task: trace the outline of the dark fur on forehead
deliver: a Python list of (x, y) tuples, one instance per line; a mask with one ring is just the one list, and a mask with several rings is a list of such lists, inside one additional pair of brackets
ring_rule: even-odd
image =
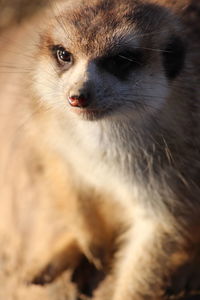
[[(95, 0), (97, 1), (92, 1), (86, 4), (79, 5), (76, 9), (68, 10), (62, 17), (62, 22), (66, 23), (66, 27), (73, 36), (71, 47), (88, 55), (98, 56), (99, 55), (103, 55), (108, 51), (120, 44), (120, 38), (123, 45), (127, 35), (130, 33), (134, 26), (136, 29), (136, 36), (137, 34), (137, 29), (141, 34), (141, 29), (144, 33), (146, 32), (153, 31), (161, 22), (163, 18), (163, 10), (158, 6), (153, 4), (145, 3), (145, 1), (131, 0)], [(122, 28), (124, 29), (121, 34), (119, 32)], [(116, 39), (116, 32), (118, 33)]]

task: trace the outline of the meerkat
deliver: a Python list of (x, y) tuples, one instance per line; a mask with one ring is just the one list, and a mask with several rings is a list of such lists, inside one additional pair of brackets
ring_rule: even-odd
[[(23, 49), (18, 55), (9, 52), (13, 47), (13, 41), (1, 45), (1, 58), (3, 71), (1, 76), (3, 123), (1, 134), (4, 141), (1, 163), (2, 175), (2, 208), (7, 203), (17, 208), (17, 221), (21, 224), (11, 228), (19, 235), (25, 234), (26, 262), (33, 260), (32, 271), (24, 267), (33, 284), (43, 284), (51, 282), (66, 269), (76, 269), (84, 257), (106, 276), (110, 276), (113, 280), (109, 287), (102, 280), (101, 292), (93, 295), (94, 299), (113, 300), (158, 300), (185, 291), (199, 289), (200, 241), (200, 144), (199, 138), (200, 130), (199, 90), (200, 76), (197, 64), (199, 58), (198, 49), (193, 50), (183, 24), (177, 15), (160, 1), (124, 0), (81, 0), (75, 2), (63, 1), (47, 12), (47, 17), (34, 20), (31, 28), (19, 30), (15, 45), (20, 44)], [(5, 77), (5, 70), (12, 66), (15, 74)], [(31, 231), (34, 237), (44, 239), (41, 246), (30, 235)], [(7, 218), (13, 219), (13, 213), (6, 207)], [(20, 249), (24, 249), (24, 243), (16, 242)], [(1, 233), (6, 231), (5, 225), (1, 224)], [(7, 167), (8, 158), (12, 161), (11, 167)], [(30, 242), (33, 248), (27, 247)]]

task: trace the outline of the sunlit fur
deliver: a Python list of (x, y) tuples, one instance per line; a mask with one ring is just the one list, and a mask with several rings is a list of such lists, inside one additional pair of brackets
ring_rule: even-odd
[[(81, 260), (82, 254), (99, 270), (103, 270), (106, 278), (94, 295), (94, 299), (113, 300), (164, 299), (164, 294), (169, 290), (176, 294), (185, 290), (186, 286), (193, 290), (199, 289), (199, 258), (200, 242), (198, 232), (200, 224), (200, 177), (199, 76), (195, 70), (198, 57), (187, 44), (188, 39), (180, 20), (167, 8), (158, 5), (160, 1), (102, 0), (84, 1), (65, 1), (61, 4), (53, 5), (44, 17), (39, 16), (28, 26), (18, 30), (17, 42), (2, 45), (1, 63), (4, 72), (9, 65), (19, 71), (6, 77), (1, 73), (3, 126), (1, 132), (4, 143), (0, 164), (3, 175), (1, 179), (2, 190), (1, 209), (7, 225), (0, 221), (0, 239), (6, 237), (11, 249), (16, 249), (15, 253), (8, 253), (8, 257), (13, 257), (13, 265), (8, 262), (8, 266), (21, 283), (25, 278), (34, 283), (44, 282), (47, 277), (52, 282), (66, 269), (75, 269)], [(97, 62), (117, 49), (121, 50), (128, 48), (141, 49), (144, 56), (142, 65), (133, 69), (122, 79), (101, 68)], [(185, 48), (186, 54), (183, 63), (174, 78), (168, 78), (162, 56), (175, 36)], [(89, 114), (71, 107), (68, 101), (69, 92), (77, 85), (89, 87), (92, 97), (91, 108), (99, 113)], [(51, 51), (53, 45), (62, 45), (75, 57), (75, 63), (68, 69), (59, 67)], [(8, 55), (18, 44), (23, 45), (19, 54), (13, 53)], [(20, 271), (13, 272), (19, 258), (21, 263)], [(49, 275), (46, 266), (52, 265), (53, 274)], [(7, 250), (7, 246), (0, 251), (0, 258)], [(11, 38), (16, 32), (9, 32)], [(7, 237), (7, 227), (11, 234)]]

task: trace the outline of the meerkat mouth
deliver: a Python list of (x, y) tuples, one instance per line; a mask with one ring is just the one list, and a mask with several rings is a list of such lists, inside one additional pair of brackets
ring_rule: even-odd
[(70, 108), (70, 111), (77, 115), (81, 118), (85, 120), (91, 121), (101, 119), (111, 114), (112, 110), (113, 109), (99, 109), (85, 108), (77, 107), (75, 108)]

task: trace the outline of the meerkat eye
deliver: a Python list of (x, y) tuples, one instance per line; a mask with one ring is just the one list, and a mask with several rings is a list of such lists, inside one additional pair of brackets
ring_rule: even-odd
[(143, 63), (143, 55), (144, 54), (139, 51), (135, 50), (130, 51), (127, 50), (125, 51), (113, 56), (109, 56), (102, 59), (101, 59), (99, 63), (101, 67), (102, 67), (107, 71), (120, 78), (121, 79), (126, 79), (130, 72), (136, 69), (142, 65)]
[(124, 67), (130, 67), (134, 68), (140, 66), (141, 64), (142, 53), (138, 51), (134, 50), (136, 51), (131, 52), (129, 51), (123, 52), (114, 57), (114, 60), (117, 65), (120, 66), (120, 65)]
[(63, 48), (59, 48), (61, 49), (57, 50), (57, 54), (58, 60), (69, 63), (71, 63), (72, 59), (72, 57), (70, 53)]
[(60, 46), (54, 46), (53, 49), (53, 53), (57, 61), (60, 65), (64, 65), (68, 64), (66, 65), (72, 64), (73, 60), (73, 57), (71, 53), (66, 50), (65, 49), (64, 47)]
[(127, 57), (122, 54), (119, 55), (112, 58), (112, 63), (119, 67), (121, 66), (122, 67), (123, 65), (123, 68), (127, 68), (131, 66), (133, 62), (133, 60), (132, 59)]

